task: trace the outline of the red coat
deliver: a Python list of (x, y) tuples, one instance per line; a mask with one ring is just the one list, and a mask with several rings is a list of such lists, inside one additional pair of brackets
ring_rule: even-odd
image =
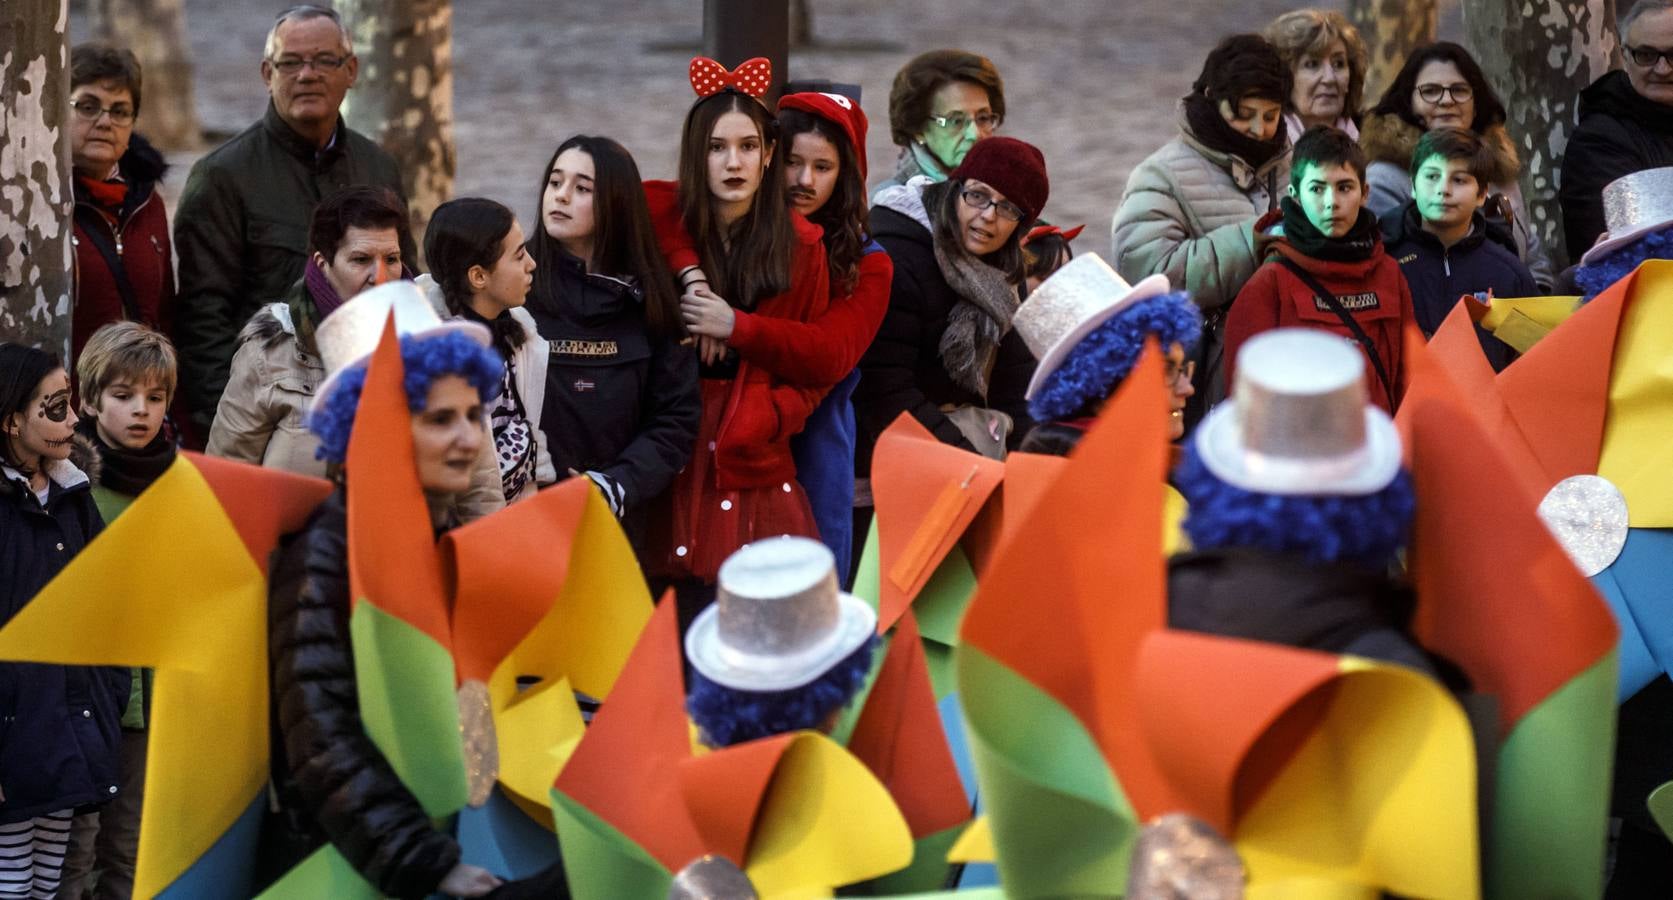
[[(1396, 400), (1403, 391), (1403, 334), (1408, 327), (1416, 327), (1410, 291), (1396, 261), (1385, 253), (1379, 237), (1373, 255), (1361, 262), (1335, 262), (1306, 257), (1282, 239), (1272, 244), (1272, 251), (1293, 260), (1342, 301), (1372, 341), (1392, 383)], [(1304, 327), (1321, 329), (1354, 341), (1351, 331), (1292, 271), (1270, 256), (1243, 287), (1232, 305), (1225, 326), (1225, 369), (1227, 386), (1234, 385), (1236, 355), (1243, 342), (1264, 331), (1281, 327)], [(1391, 413), (1385, 392), (1367, 355), (1366, 382), (1368, 397)]]
[[(832, 305), (821, 229), (792, 212), (797, 244), (792, 254), (790, 290), (761, 300), (752, 311), (739, 310), (732, 345), (742, 358), (715, 441), (719, 488), (730, 490), (772, 486), (794, 480), (796, 470), (789, 443), (831, 386), (853, 368), (859, 353), (846, 360), (843, 341), (816, 340), (775, 330), (774, 325), (818, 321)], [(695, 246), (682, 225), (675, 182), (647, 180), (645, 188), (653, 224), (662, 252), (675, 272), (698, 263)], [(825, 382), (807, 377), (840, 370)], [(739, 346), (737, 332), (751, 333)]]
[[(175, 291), (170, 235), (163, 198), (155, 189), (165, 170), (161, 156), (136, 135), (119, 165), (129, 191), (118, 221), (114, 225), (93, 201), (78, 179), (75, 188), (75, 271), (72, 309), (71, 360), (76, 359), (93, 331), (112, 322), (132, 318), (168, 334)], [(116, 252), (134, 293), (135, 316), (126, 314), (114, 274), (87, 231), (95, 228)]]

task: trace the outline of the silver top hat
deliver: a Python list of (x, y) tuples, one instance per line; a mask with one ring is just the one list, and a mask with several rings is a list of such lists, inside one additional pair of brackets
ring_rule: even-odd
[(710, 680), (733, 689), (762, 692), (787, 690), (807, 685), (860, 647), (875, 628), (876, 614), (864, 601), (838, 590), (833, 554), (824, 544), (807, 538), (787, 536), (750, 543), (732, 554), (719, 569), (716, 602), (698, 616), (686, 635), (686, 653), (691, 665)]
[(484, 346), (491, 346), (491, 335), (484, 326), (463, 320), (442, 320), (420, 287), (411, 281), (399, 280), (374, 287), (350, 298), (323, 320), (316, 331), (315, 338), (327, 375), (316, 394), (315, 404), (323, 405), (345, 369), (368, 357), (375, 351), (389, 317), (393, 314), (397, 334), (404, 337), (425, 337), (450, 332), (461, 332)]
[(1164, 294), (1169, 290), (1169, 283), (1164, 275), (1153, 275), (1144, 279), (1136, 286), (1130, 285), (1095, 253), (1087, 253), (1071, 260), (1045, 280), (1018, 308), (1013, 318), (1013, 326), (1039, 361), (1026, 395), (1030, 398), (1082, 338), (1125, 308), (1140, 300)]
[(1582, 264), (1589, 264), (1650, 232), (1673, 225), (1673, 166), (1638, 171), (1618, 178), (1604, 187), (1602, 195), (1607, 230), (1593, 247), (1586, 251), (1582, 258)]
[(1210, 412), (1196, 434), (1198, 452), (1209, 470), (1225, 482), (1252, 492), (1297, 495), (1363, 495), (1379, 491), (1393, 480), (1401, 464), (1401, 444), (1391, 419), (1382, 410), (1367, 403), (1363, 355), (1348, 341), (1318, 330), (1291, 328), (1267, 331), (1248, 341), (1238, 352), (1233, 398)]

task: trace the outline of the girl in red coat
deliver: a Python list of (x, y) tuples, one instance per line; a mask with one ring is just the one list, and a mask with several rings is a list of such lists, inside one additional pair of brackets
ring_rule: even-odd
[(812, 322), (830, 307), (830, 282), (821, 230), (788, 207), (776, 120), (756, 98), (770, 85), (770, 69), (765, 59), (750, 60), (731, 73), (701, 57), (691, 64), (691, 80), (700, 97), (685, 119), (676, 183), (647, 182), (647, 195), (661, 248), (683, 283), (682, 315), (698, 344), (703, 412), (693, 457), (670, 491), (670, 515), (659, 517), (646, 566), (653, 576), (712, 586), (722, 560), (745, 543), (780, 534), (819, 536), (804, 491), (798, 482), (790, 443), (828, 389), (842, 377), (840, 350), (833, 342), (808, 346), (773, 332), (771, 319)]

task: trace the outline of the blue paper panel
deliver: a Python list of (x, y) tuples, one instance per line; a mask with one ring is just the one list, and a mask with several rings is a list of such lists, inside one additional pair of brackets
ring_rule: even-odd
[(1673, 577), (1673, 529), (1634, 529), (1629, 530), (1627, 540), (1621, 554), (1609, 568), (1592, 579), (1608, 603), (1621, 629), (1619, 700), (1628, 699), (1663, 672), (1673, 673)]
[(508, 880), (530, 877), (559, 861), (560, 853), (556, 834), (533, 820), (496, 787), (485, 805), (479, 808), (465, 807), (457, 816), (457, 837), (461, 846), (463, 861), (482, 867)]
[(249, 897), (253, 892), (252, 876), (256, 866), (256, 857), (266, 796), (265, 786), (229, 829), (189, 868), (157, 896), (158, 900), (218, 900), (230, 897)]

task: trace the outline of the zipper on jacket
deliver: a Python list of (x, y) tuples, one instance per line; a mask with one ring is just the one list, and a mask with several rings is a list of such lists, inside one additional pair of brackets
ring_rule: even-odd
[(1450, 249), (1443, 249), (1443, 264), (1444, 274), (1449, 278), (1451, 277), (1450, 264)]

